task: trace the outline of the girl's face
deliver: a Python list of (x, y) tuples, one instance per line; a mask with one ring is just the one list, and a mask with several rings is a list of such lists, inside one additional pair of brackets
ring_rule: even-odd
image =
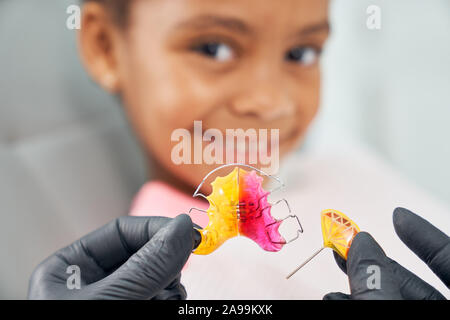
[[(294, 148), (301, 140), (318, 109), (320, 81), (318, 58), (328, 34), (328, 0), (150, 0), (135, 0), (130, 7), (129, 25), (123, 30), (106, 23), (103, 37), (89, 36), (103, 27), (93, 28), (87, 23), (82, 26), (80, 39), (85, 63), (95, 78), (109, 89), (120, 93), (130, 120), (142, 143), (150, 155), (160, 166), (160, 171), (186, 185), (197, 185), (207, 173), (218, 165), (194, 164), (176, 165), (171, 158), (172, 149), (178, 142), (171, 141), (171, 136), (175, 129), (184, 128), (193, 132), (194, 121), (202, 121), (203, 131), (212, 128), (221, 130), (225, 136), (225, 129), (279, 129), (279, 152), (281, 157)], [(103, 41), (102, 50), (91, 50), (88, 46), (100, 46), (91, 40)], [(84, 9), (84, 18), (96, 12), (87, 5)]]

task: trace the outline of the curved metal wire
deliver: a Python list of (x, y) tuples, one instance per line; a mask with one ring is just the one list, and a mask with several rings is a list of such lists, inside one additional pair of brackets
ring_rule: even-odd
[[(299, 228), (297, 231), (296, 236), (293, 238), (283, 242), (276, 242), (271, 240), (272, 243), (277, 244), (287, 244), (292, 242), (299, 238), (300, 234), (304, 232), (304, 230), (302, 226), (299, 218), (297, 215), (291, 214), (292, 212), (289, 204), (286, 199), (282, 199), (261, 209), (261, 202), (267, 195), (279, 190), (283, 189), (285, 186), (284, 182), (279, 178), (275, 176), (270, 175), (259, 169), (252, 166), (246, 164), (236, 163), (230, 163), (218, 167), (209, 172), (203, 179), (194, 192), (193, 197), (201, 197), (205, 199), (210, 202), (213, 206), (217, 207), (212, 199), (208, 199), (207, 196), (200, 192), (199, 192), (201, 188), (208, 178), (214, 173), (224, 168), (229, 167), (243, 167), (251, 169), (256, 171), (262, 175), (274, 180), (279, 183), (279, 186), (269, 191), (266, 191), (266, 193), (258, 199), (256, 208), (252, 209), (252, 211), (260, 211), (259, 215), (250, 218), (245, 216), (246, 212), (242, 218), (241, 216), (241, 212), (243, 204), (244, 203), (240, 202), (236, 205), (238, 219), (255, 219), (261, 216), (263, 211), (280, 203), (283, 202), (285, 203), (288, 209), (289, 215), (281, 219), (278, 219), (274, 222), (265, 226), (268, 237), (270, 239), (270, 235), (267, 230), (267, 228), (276, 223), (281, 222), (290, 218), (295, 218), (298, 224)], [(207, 212), (206, 210), (195, 208), (191, 208), (189, 211), (190, 214), (192, 210), (197, 210), (203, 212)], [(239, 189), (240, 172), (240, 168), (238, 168), (238, 175), (237, 179), (238, 187)]]
[[(249, 165), (245, 164), (236, 163), (232, 163), (230, 164), (226, 164), (218, 167), (209, 172), (204, 178), (193, 194), (193, 197), (201, 196), (205, 198), (207, 197), (203, 194), (199, 192), (199, 191), (203, 185), (210, 175), (211, 175), (217, 171), (227, 167), (236, 166), (244, 167), (249, 168), (256, 171), (261, 174), (269, 178), (274, 180), (280, 184), (280, 186), (274, 189), (269, 191), (269, 193), (271, 193), (279, 190), (280, 189), (284, 188), (285, 186), (282, 180), (275, 176), (270, 175), (259, 169)], [(239, 182), (239, 169), (238, 171), (238, 184)]]
[[(277, 244), (287, 244), (292, 242), (299, 238), (300, 234), (304, 232), (304, 230), (302, 226), (299, 218), (297, 215), (291, 214), (281, 219), (278, 219), (274, 222), (266, 226), (266, 228), (276, 223), (277, 223), (281, 222), (290, 218), (295, 218), (298, 224), (299, 228), (296, 233), (296, 236), (293, 238), (283, 242), (275, 242), (271, 240), (272, 243)], [(276, 202), (273, 206), (277, 205), (279, 203), (284, 202), (286, 205), (288, 209), (289, 213), (291, 213), (292, 212), (289, 204), (286, 199), (281, 199)], [(270, 234), (269, 234), (266, 229), (266, 232), (270, 240)]]

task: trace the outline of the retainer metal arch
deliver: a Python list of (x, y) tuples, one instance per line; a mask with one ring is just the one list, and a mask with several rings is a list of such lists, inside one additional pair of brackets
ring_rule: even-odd
[[(252, 169), (278, 182), (280, 186), (269, 191), (267, 191), (267, 194), (270, 194), (279, 190), (283, 189), (285, 186), (281, 179), (268, 174), (261, 170), (252, 166), (246, 164), (234, 163), (226, 164), (218, 167), (209, 172), (203, 179), (195, 191), (192, 197), (196, 197), (200, 196), (209, 202), (217, 208), (217, 207), (213, 200), (207, 198), (207, 196), (199, 192), (200, 189), (206, 181), (210, 175), (211, 175), (215, 172), (227, 167), (236, 166), (240, 166)], [(190, 207), (189, 214), (193, 210), (195, 210), (206, 213), (208, 211), (194, 207)], [(258, 207), (254, 210), (258, 210), (260, 206), (260, 202), (264, 197), (263, 195), (258, 201)], [(239, 212), (240, 208), (239, 207), (241, 203), (237, 203), (239, 204), (235, 206), (238, 211), (238, 219), (239, 217)], [(239, 167), (238, 169), (238, 177), (237, 182), (239, 186)]]
[[(229, 163), (231, 164), (226, 164), (218, 167), (209, 172), (203, 179), (195, 191), (192, 197), (196, 197), (200, 196), (209, 202), (217, 208), (217, 206), (212, 199), (208, 199), (207, 196), (199, 192), (200, 189), (209, 177), (211, 175), (215, 172), (227, 167), (236, 166), (240, 166), (252, 169), (278, 182), (280, 186), (269, 191), (266, 193), (270, 194), (279, 190), (283, 189), (285, 186), (281, 179), (268, 174), (261, 170), (252, 166), (246, 164), (234, 163)], [(208, 211), (194, 207), (190, 207), (189, 214), (193, 210), (195, 210), (206, 213)], [(260, 202), (263, 197), (258, 200), (258, 206), (255, 210), (259, 209)], [(238, 177), (237, 182), (239, 186), (239, 167), (238, 169)], [(239, 210), (240, 203), (236, 207), (236, 209)]]
[[(263, 211), (276, 205), (282, 202), (286, 204), (289, 213), (286, 217), (279, 219), (275, 219), (276, 221), (265, 226), (265, 230), (266, 234), (270, 240), (273, 244), (281, 244), (285, 245), (290, 243), (298, 239), (301, 233), (305, 232), (298, 216), (292, 213), (290, 206), (287, 200), (283, 198), (272, 204), (269, 203), (269, 205), (260, 210), (261, 214), (252, 219), (256, 219), (261, 217)], [(239, 177), (240, 167), (245, 167), (254, 170), (259, 173), (269, 178), (274, 180), (279, 183), (279, 186), (268, 191), (263, 196), (258, 199), (258, 206), (255, 210), (259, 210), (261, 201), (267, 195), (285, 188), (284, 182), (279, 178), (275, 176), (270, 175), (259, 169), (252, 166), (246, 164), (236, 163), (232, 163), (230, 164), (226, 164), (218, 167), (209, 172), (203, 179), (195, 191), (192, 197), (197, 197), (199, 196), (205, 199), (217, 208), (217, 207), (212, 199), (208, 199), (204, 194), (199, 192), (199, 191), (208, 178), (214, 173), (224, 168), (233, 166), (238, 168), (238, 174), (237, 183), (239, 187)], [(295, 218), (298, 224), (299, 228), (296, 233), (296, 236), (293, 238), (283, 242), (277, 242), (272, 240), (269, 233), (268, 234), (267, 228), (274, 224), (275, 224), (286, 220), (290, 218)], [(194, 207), (190, 207), (189, 214), (194, 210), (202, 212), (207, 214), (207, 210), (201, 209)], [(240, 213), (239, 214), (241, 203), (243, 202), (239, 202), (236, 207), (238, 214), (237, 220), (241, 220)]]
[[(224, 168), (234, 166), (240, 166), (248, 168), (254, 170), (263, 175), (276, 181), (280, 184), (280, 186), (269, 191), (269, 193), (272, 193), (281, 189), (285, 187), (284, 182), (283, 184), (282, 180), (277, 177), (270, 175), (259, 169), (249, 165), (245, 164), (236, 163), (232, 163), (230, 164), (226, 164), (218, 167), (209, 172), (204, 178), (193, 194), (193, 198), (194, 197), (200, 196), (206, 199), (205, 195), (201, 193), (199, 193), (199, 191), (203, 185), (210, 175), (211, 175), (215, 172)], [(239, 169), (238, 172), (238, 178), (237, 182), (239, 185)]]

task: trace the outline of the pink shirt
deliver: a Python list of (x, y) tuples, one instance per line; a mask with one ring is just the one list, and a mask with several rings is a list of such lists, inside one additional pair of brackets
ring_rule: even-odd
[[(194, 210), (189, 214), (189, 209), (194, 207), (199, 209), (208, 210), (209, 204), (196, 198), (191, 197), (183, 193), (163, 182), (159, 181), (152, 181), (145, 184), (140, 190), (134, 200), (130, 213), (131, 216), (164, 216), (172, 218), (180, 214), (185, 213), (190, 215), (193, 222), (203, 228), (207, 225), (209, 220), (207, 214), (197, 210)], [(187, 262), (183, 269), (184, 271), (187, 266)]]
[[(173, 218), (180, 214), (184, 213), (189, 214), (189, 209), (194, 207), (199, 209), (208, 210), (209, 204), (204, 201), (194, 198), (183, 193), (161, 181), (152, 181), (145, 184), (140, 190), (134, 200), (130, 213), (131, 216), (164, 216)], [(193, 222), (202, 227), (205, 227), (208, 223), (208, 218), (207, 214), (194, 209), (190, 215)]]

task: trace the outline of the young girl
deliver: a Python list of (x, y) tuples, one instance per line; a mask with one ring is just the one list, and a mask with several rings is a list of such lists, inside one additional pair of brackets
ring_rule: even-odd
[[(206, 208), (208, 204), (190, 197), (205, 175), (220, 164), (205, 161), (186, 163), (174, 161), (174, 149), (173, 133), (180, 129), (190, 133), (192, 137), (205, 135), (210, 128), (225, 135), (227, 129), (278, 130), (279, 138), (275, 145), (280, 154), (270, 154), (283, 158), (298, 147), (318, 110), (320, 90), (319, 57), (329, 34), (328, 11), (328, 0), (266, 0), (85, 0), (79, 40), (80, 54), (87, 70), (95, 81), (106, 90), (120, 96), (129, 119), (147, 155), (154, 179), (142, 188), (131, 211), (131, 215), (162, 215), (172, 217), (193, 207)], [(336, 190), (344, 186), (341, 179), (335, 179), (336, 184), (300, 193), (293, 188), (290, 195), (308, 203), (309, 193), (324, 194), (319, 202), (315, 199), (310, 206), (294, 207), (301, 210), (310, 209), (317, 214), (309, 219), (307, 214), (301, 216), (315, 230), (301, 240), (288, 245), (278, 253), (265, 252), (246, 238), (234, 238), (228, 241), (215, 252), (206, 256), (192, 256), (182, 278), (190, 298), (320, 298), (330, 290), (347, 291), (346, 279), (333, 264), (331, 256), (324, 255), (316, 260), (316, 266), (304, 271), (288, 281), (284, 279), (288, 272), (316, 246), (321, 246), (320, 232), (317, 226), (318, 214), (325, 206), (347, 204), (350, 197), (339, 197)], [(195, 213), (193, 221), (202, 226), (207, 225), (207, 216)], [(237, 156), (242, 150), (237, 147), (224, 146), (222, 154), (229, 152)], [(293, 170), (292, 180), (309, 178)], [(334, 172), (313, 172), (317, 176), (332, 177)], [(367, 214), (367, 202), (354, 207)], [(184, 152), (192, 154), (196, 152), (192, 143)], [(251, 152), (248, 148), (242, 153), (249, 159)], [(263, 164), (259, 158), (254, 167), (262, 168)], [(274, 153), (273, 144), (268, 143), (269, 151)], [(194, 126), (201, 121), (201, 132)], [(347, 165), (348, 176), (355, 176)], [(304, 169), (312, 164), (305, 162)], [(202, 150), (208, 145), (203, 141)], [(357, 221), (366, 221), (363, 216)]]

